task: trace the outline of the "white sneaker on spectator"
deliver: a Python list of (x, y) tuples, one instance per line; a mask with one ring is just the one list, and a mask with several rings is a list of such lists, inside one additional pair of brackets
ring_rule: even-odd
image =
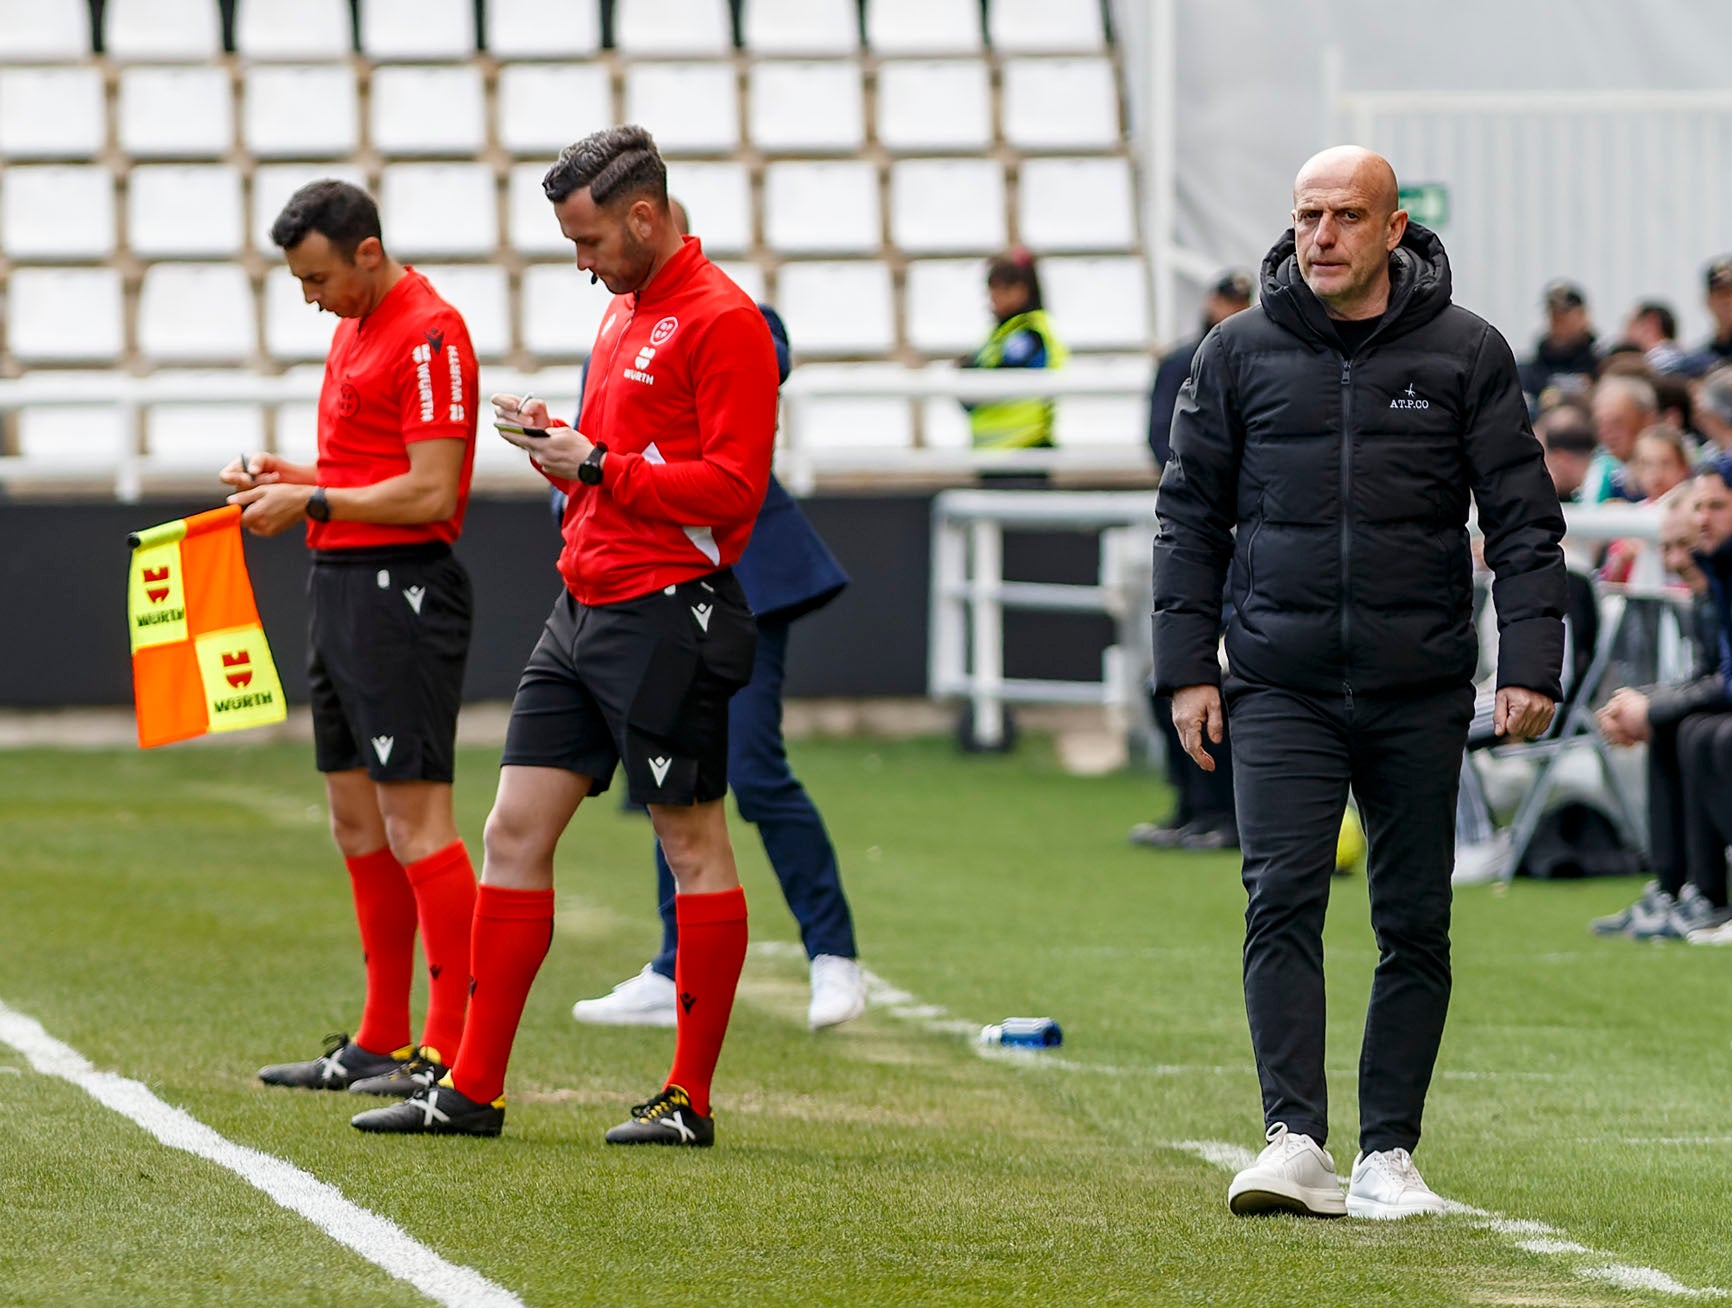
[(1635, 939), (1650, 939), (1664, 936), (1667, 923), (1677, 902), (1670, 893), (1661, 890), (1632, 906), (1630, 920), (1623, 930), (1623, 934)]
[(1686, 937), (1689, 944), (1715, 946), (1732, 945), (1732, 920), (1713, 925), (1704, 926), (1690, 931)]
[(1357, 1156), (1352, 1170), (1346, 1202), (1347, 1215), (1355, 1217), (1388, 1220), (1421, 1215), (1433, 1215), (1447, 1211), (1448, 1203), (1426, 1185), (1406, 1149), (1397, 1148)]
[(674, 981), (654, 971), (653, 965), (646, 965), (640, 973), (617, 985), (605, 996), (579, 1001), (573, 1005), (572, 1015), (579, 1023), (613, 1025), (673, 1027), (677, 1020), (677, 995)]
[(848, 1022), (862, 1015), (866, 1008), (866, 987), (858, 960), (834, 955), (819, 955), (811, 961), (811, 996), (808, 1014), (809, 1028), (816, 1030)]
[(1323, 1217), (1341, 1217), (1347, 1210), (1332, 1157), (1307, 1135), (1291, 1133), (1284, 1123), (1276, 1123), (1266, 1131), (1267, 1146), (1251, 1166), (1240, 1171), (1229, 1186), (1229, 1210), (1240, 1216), (1284, 1212)]
[(1596, 935), (1608, 935), (1629, 934), (1638, 922), (1663, 916), (1663, 908), (1659, 900), (1663, 893), (1657, 880), (1651, 880), (1645, 884), (1641, 896), (1633, 903), (1617, 913), (1595, 918), (1590, 923), (1590, 930)]

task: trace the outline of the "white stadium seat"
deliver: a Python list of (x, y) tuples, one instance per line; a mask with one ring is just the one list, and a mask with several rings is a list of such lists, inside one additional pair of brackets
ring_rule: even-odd
[(352, 10), (347, 0), (297, 0), (291, 5), (279, 0), (239, 0), (235, 21), (234, 35), (237, 52), (249, 60), (314, 60), (344, 58), (353, 51)]
[(1119, 376), (1135, 368), (1144, 373), (1144, 382), (1133, 396), (1060, 396), (1055, 402), (1054, 438), (1060, 447), (1113, 446), (1147, 450), (1148, 401), (1147, 392), (1153, 376), (1152, 362), (1147, 354), (1129, 356), (1086, 356), (1072, 359), (1066, 366), (1068, 376), (1077, 377), (1098, 373)]
[(867, 44), (876, 53), (881, 55), (978, 53), (983, 49), (980, 0), (865, 0), (865, 27)]
[[(957, 401), (948, 397), (930, 397), (921, 402), (922, 425), (922, 446), (927, 449), (946, 450), (966, 450), (972, 447), (973, 442), (968, 413)], [(954, 364), (938, 363), (929, 366), (939, 369), (953, 368)]]
[(346, 181), (365, 188), (368, 182), (359, 167), (347, 163), (330, 164), (297, 164), (263, 165), (253, 168), (251, 191), (251, 236), (253, 247), (274, 258), (280, 258), (280, 253), (270, 239), (270, 228), (292, 195), (305, 184), (325, 179)]
[(486, 42), (489, 53), (500, 59), (538, 59), (594, 56), (601, 48), (600, 14), (598, 0), (489, 0), (485, 6)]
[(993, 46), (999, 53), (1100, 51), (1104, 46), (1105, 38), (1100, 0), (990, 0), (988, 11), (988, 33)]
[(779, 253), (876, 253), (883, 244), (878, 172), (870, 162), (850, 160), (818, 162), (780, 162), (767, 165), (764, 175), (765, 241)]
[[(0, 68), (0, 158), (59, 158), (85, 160), (103, 151), (107, 139), (106, 98), (101, 71), (93, 67), (58, 68)], [(41, 112), (41, 105), (54, 105), (53, 114)]]
[(216, 67), (153, 68), (128, 68), (121, 75), (117, 116), (119, 140), (122, 150), (136, 157), (219, 157), (228, 154), (234, 143), (232, 89), (227, 69)]
[(859, 13), (857, 0), (743, 0), (742, 25), (743, 44), (752, 55), (792, 55), (805, 56), (856, 53), (860, 45)]
[(877, 89), (877, 133), (879, 141), (893, 152), (978, 152), (990, 148), (993, 136), (990, 82), (986, 62), (977, 60), (884, 61), (879, 65)]
[(895, 329), (892, 288), (888, 266), (878, 261), (792, 263), (784, 265), (779, 275), (777, 307), (785, 319), (793, 346), (802, 357), (884, 354), (895, 346)]
[(501, 67), (498, 80), (498, 141), (508, 152), (518, 155), (552, 156), (567, 145), (615, 122), (610, 74), (604, 64), (512, 64)]
[(498, 265), (429, 265), (418, 265), (418, 271), (425, 275), (439, 295), (455, 307), (464, 319), (475, 353), (479, 359), (499, 359), (509, 354), (512, 347), (508, 281), (505, 269)]
[[(145, 411), (145, 449), (151, 457), (169, 469), (209, 473), (234, 459), (239, 450), (258, 450), (265, 446), (264, 410), (261, 405), (244, 403), (203, 405), (170, 403), (150, 406)], [(192, 371), (164, 370), (154, 374), (159, 381), (197, 386), (211, 374)]]
[(498, 241), (496, 196), (493, 169), (482, 163), (396, 164), (383, 169), (379, 199), (387, 249), (400, 258), (427, 256), (480, 256), (493, 254)]
[(603, 285), (590, 285), (588, 277), (580, 274), (573, 263), (557, 264), (533, 264), (524, 269), (520, 293), (521, 338), (526, 348), (540, 358), (583, 358), (589, 354), (612, 296)]
[(748, 134), (753, 144), (767, 153), (856, 153), (863, 147), (865, 138), (862, 77), (859, 65), (851, 60), (776, 61), (757, 63), (751, 68), (748, 103)]
[(1019, 195), (1020, 241), (1036, 250), (1124, 250), (1136, 245), (1135, 194), (1128, 161), (1121, 158), (1042, 158), (1025, 160), (1021, 165)]
[(322, 311), (305, 301), (300, 283), (281, 265), (266, 271), (264, 282), (264, 328), (266, 353), (279, 362), (325, 359), (338, 320), (336, 316)]
[(374, 71), (371, 87), (370, 140), (375, 149), (387, 156), (438, 155), (472, 157), (481, 152), (486, 140), (485, 98), (480, 69), (472, 64), (437, 67), (385, 67)]
[(240, 171), (228, 165), (139, 165), (128, 174), (127, 239), (130, 250), (145, 259), (232, 256), (240, 253), (245, 239)]
[(261, 158), (339, 158), (353, 154), (359, 146), (357, 89), (353, 72), (344, 64), (267, 66), (248, 69), (244, 78), (243, 137), (247, 150)]
[(1045, 303), (1060, 339), (1073, 349), (1146, 349), (1149, 343), (1148, 282), (1143, 260), (1134, 256), (1089, 258), (1054, 257), (1040, 260), (1040, 273)]
[[(278, 455), (293, 462), (311, 464), (317, 460), (317, 402), (293, 402), (277, 406), (275, 412), (275, 438), (271, 448)], [(304, 380), (316, 388), (322, 381), (324, 368), (321, 362), (291, 367), (285, 370), (284, 378)]]
[[(861, 449), (859, 448), (905, 449), (913, 445), (912, 407), (907, 399), (891, 397), (812, 398), (801, 402), (800, 437), (812, 451)], [(878, 376), (893, 381), (906, 377), (906, 369), (896, 364), (874, 363), (866, 364), (803, 364), (799, 373), (804, 377), (852, 382)]]
[(560, 230), (553, 209), (542, 188), (542, 179), (548, 169), (545, 163), (526, 163), (514, 166), (508, 176), (508, 244), (519, 253), (526, 255), (573, 255), (574, 247)]
[(7, 62), (46, 61), (78, 61), (89, 57), (93, 48), (88, 0), (0, 0), (0, 58)]
[(251, 286), (243, 269), (235, 264), (196, 264), (158, 263), (147, 268), (140, 286), (137, 323), (138, 349), (146, 358), (159, 361), (208, 363), (245, 362), (255, 353), (257, 339), (257, 323)]
[(84, 259), (105, 259), (116, 249), (114, 182), (110, 169), (101, 165), (43, 165), (9, 168), (0, 173), (0, 254), (13, 261)]
[(1123, 141), (1116, 82), (1111, 61), (1103, 59), (1013, 59), (1004, 61), (1002, 109), (1005, 142), (1021, 150), (1114, 149)]
[(670, 196), (685, 205), (693, 234), (701, 238), (706, 255), (750, 253), (753, 246), (752, 192), (750, 176), (745, 165), (737, 162), (676, 161), (668, 165), (668, 184)]
[(644, 125), (651, 133), (663, 155), (698, 154), (731, 154), (741, 143), (736, 79), (732, 66), (725, 62), (674, 64), (638, 64), (627, 68), (624, 121)]
[(1006, 246), (1005, 197), (1003, 170), (995, 160), (904, 160), (893, 164), (891, 175), (891, 230), (893, 243), (908, 253), (990, 253)]
[[(91, 472), (111, 475), (119, 460), (133, 452), (133, 437), (118, 405), (50, 407), (25, 405), (17, 415), (18, 453), (26, 458), (51, 463), (89, 466)], [(84, 378), (82, 373), (62, 373), (66, 385), (75, 386)]]
[(625, 56), (716, 55), (729, 53), (733, 44), (728, 0), (615, 0), (613, 33), (616, 48)]
[(103, 9), (104, 48), (107, 55), (117, 61), (193, 61), (214, 58), (223, 52), (220, 14), (215, 0), (106, 0)]
[(976, 349), (986, 337), (992, 322), (985, 286), (985, 263), (978, 258), (913, 260), (907, 266), (905, 289), (905, 320), (907, 340), (915, 348), (929, 354), (956, 356)]
[(758, 304), (766, 301), (766, 285), (763, 270), (757, 264), (733, 261), (717, 262), (717, 267)]
[(472, 0), (360, 0), (360, 42), (362, 54), (376, 61), (462, 60), (476, 53), (475, 6)]
[(122, 288), (119, 271), (107, 267), (82, 269), (18, 268), (8, 279), (5, 331), (10, 355), (26, 363), (111, 362), (118, 359), (123, 349)]

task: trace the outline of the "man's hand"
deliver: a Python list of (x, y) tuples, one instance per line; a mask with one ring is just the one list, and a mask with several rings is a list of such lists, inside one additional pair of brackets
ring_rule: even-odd
[(230, 495), (227, 503), (243, 507), (241, 526), (256, 535), (273, 537), (304, 519), (306, 505), (312, 493), (312, 487), (287, 484), (257, 485)]
[(1216, 763), (1204, 746), (1205, 731), (1209, 741), (1218, 744), (1223, 740), (1224, 720), (1221, 693), (1216, 685), (1202, 684), (1179, 688), (1173, 695), (1172, 720), (1177, 730), (1182, 747), (1203, 771), (1213, 773)]
[(1596, 715), (1602, 733), (1608, 742), (1615, 746), (1628, 746), (1647, 741), (1651, 734), (1648, 712), (1649, 698), (1636, 690), (1627, 687), (1618, 689)]
[(567, 480), (576, 480), (580, 466), (591, 452), (594, 444), (572, 427), (548, 427), (549, 415), (545, 402), (535, 399), (524, 401), (516, 395), (500, 393), (491, 396), (496, 421), (529, 428), (542, 428), (550, 431), (547, 437), (527, 437), (504, 431), (499, 432), (502, 438), (528, 453), (539, 468), (552, 476)]
[(219, 480), (228, 485), (243, 489), (275, 483), (281, 480), (280, 462), (275, 455), (262, 452), (242, 456), (232, 461), (219, 472)]
[(1510, 686), (1499, 689), (1496, 694), (1494, 714), (1494, 729), (1497, 736), (1520, 740), (1530, 740), (1544, 734), (1551, 724), (1557, 703), (1551, 698), (1523, 687)]

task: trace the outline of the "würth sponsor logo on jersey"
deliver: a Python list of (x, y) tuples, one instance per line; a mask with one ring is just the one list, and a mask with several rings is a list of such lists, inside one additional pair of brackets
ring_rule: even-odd
[(251, 668), (250, 652), (244, 650), (222, 654), (221, 658), (226, 680), (231, 687), (238, 689), (243, 688), (251, 683), (253, 675)]
[(431, 376), (431, 360), (434, 352), (429, 344), (422, 344), (413, 347), (412, 356), (415, 363), (421, 422), (431, 422), (434, 418), (434, 403)]
[(465, 408), (463, 402), (463, 382), (460, 357), (456, 345), (446, 345), (445, 350), (450, 386), (449, 421), (455, 423), (465, 421)]
[(646, 345), (640, 348), (635, 360), (635, 366), (623, 369), (623, 376), (627, 379), (654, 386), (655, 382), (654, 376), (645, 371), (655, 356), (656, 351), (653, 345)]
[(153, 603), (160, 603), (168, 596), (171, 588), (167, 585), (170, 575), (170, 567), (164, 566), (157, 568), (143, 568), (142, 573), (148, 599)]
[(1403, 410), (1429, 410), (1429, 401), (1417, 395), (1414, 384), (1410, 382), (1409, 386), (1402, 392), (1391, 400), (1389, 408)]

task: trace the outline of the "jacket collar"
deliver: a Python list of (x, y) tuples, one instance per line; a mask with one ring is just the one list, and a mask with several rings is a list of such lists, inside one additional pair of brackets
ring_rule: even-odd
[[(1390, 255), (1391, 291), (1388, 305), (1373, 336), (1381, 340), (1410, 331), (1438, 316), (1450, 303), (1452, 280), (1447, 255), (1438, 236), (1422, 225), (1410, 221), (1399, 245)], [(1304, 282), (1297, 265), (1295, 232), (1289, 227), (1262, 261), (1260, 304), (1271, 321), (1294, 334), (1332, 349), (1341, 346), (1341, 339), (1321, 302)]]
[(689, 235), (682, 238), (682, 246), (656, 273), (647, 286), (632, 295), (634, 309), (669, 298), (681, 291), (706, 261), (699, 238)]

